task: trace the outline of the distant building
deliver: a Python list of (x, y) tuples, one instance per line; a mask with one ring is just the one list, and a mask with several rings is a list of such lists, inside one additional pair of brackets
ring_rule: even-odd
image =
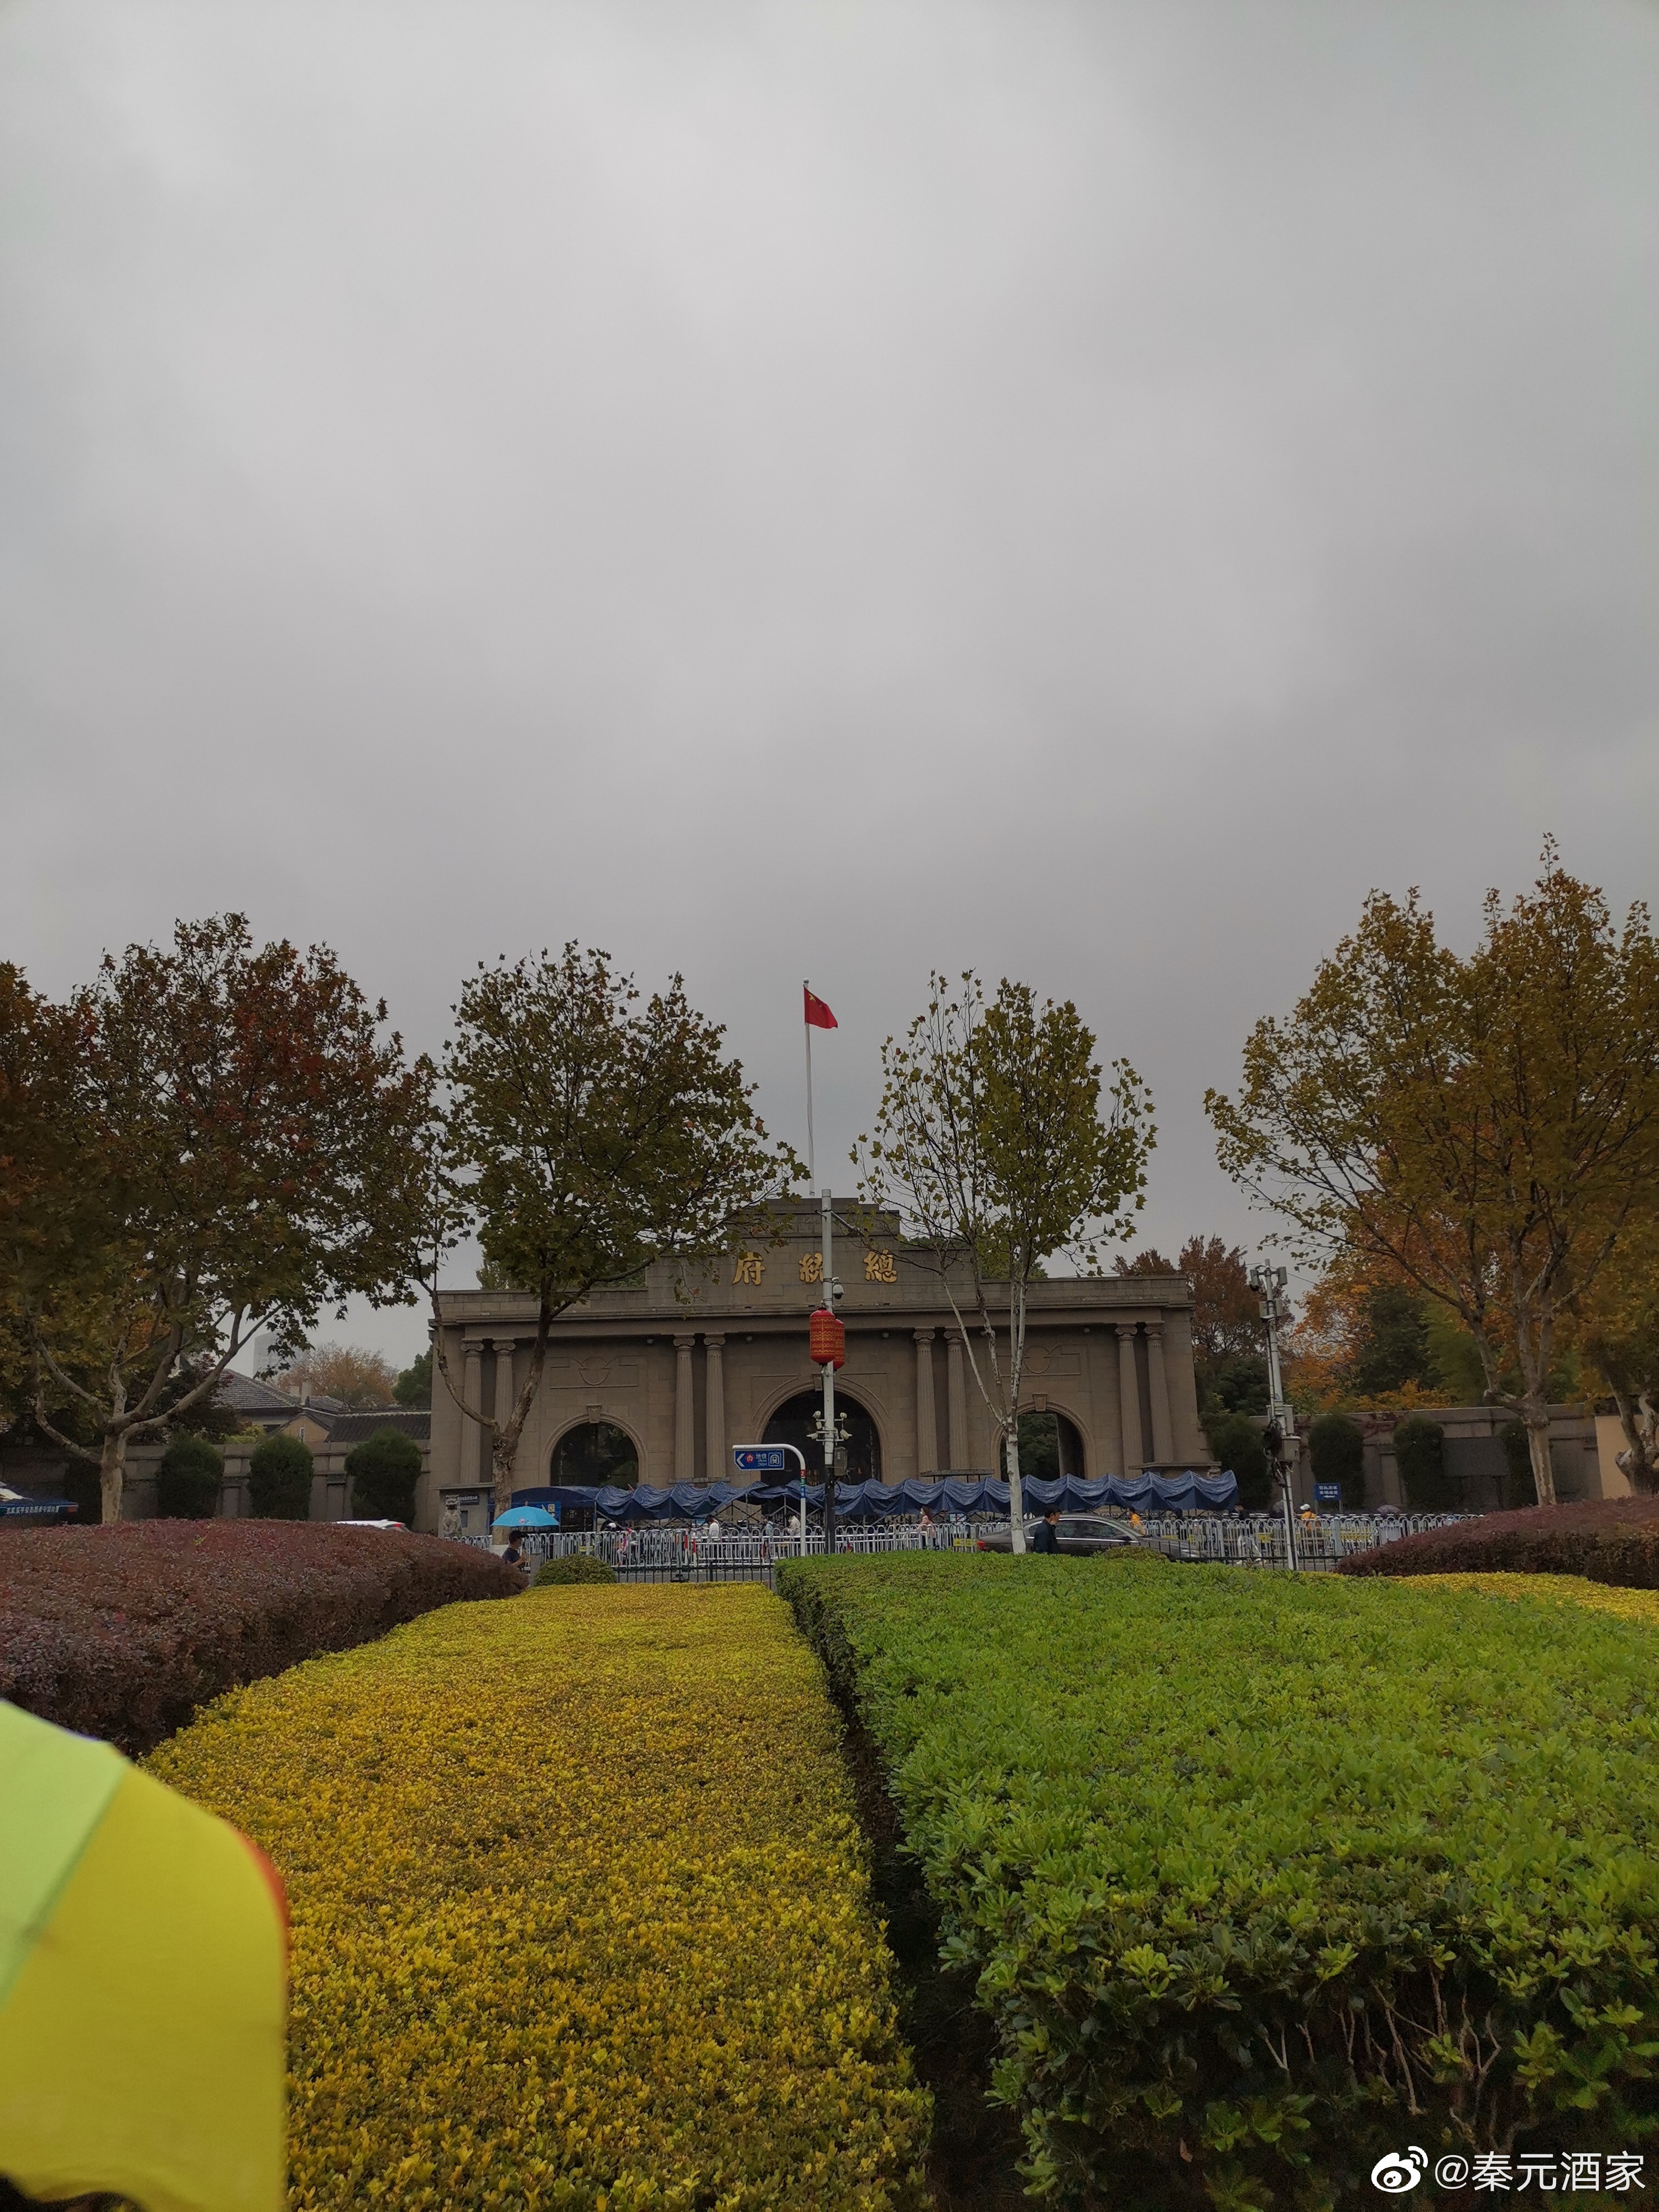
[[(808, 1430), (821, 1380), (807, 1357), (807, 1312), (822, 1299), (818, 1209), (807, 1204), (784, 1210), (781, 1243), (729, 1250), (717, 1265), (684, 1280), (670, 1265), (654, 1266), (637, 1285), (593, 1293), (555, 1322), (542, 1383), (516, 1458), (517, 1486), (599, 1479), (667, 1486), (730, 1479), (732, 1445), (769, 1440), (793, 1442), (822, 1467)], [(1192, 1287), (1184, 1275), (1041, 1280), (1030, 1291), (1021, 1411), (1050, 1416), (1058, 1468), (1084, 1477), (1212, 1465), (1198, 1417), (1191, 1335)], [(850, 1480), (994, 1470), (993, 1431), (942, 1284), (884, 1216), (866, 1244), (838, 1230), (834, 1266), (846, 1289), (847, 1365), (837, 1376), (836, 1407), (848, 1414)], [(505, 1420), (523, 1383), (537, 1327), (534, 1297), (512, 1291), (455, 1290), (440, 1296), (441, 1343), (452, 1382), (469, 1402)], [(486, 1437), (434, 1375), (431, 1475), (422, 1492), (419, 1525), (434, 1528), (446, 1500), (480, 1509), (490, 1483)], [(836, 1203), (843, 1222), (858, 1212), (854, 1200)]]
[(227, 1370), (216, 1394), (221, 1402), (234, 1410), (244, 1430), (297, 1435), (314, 1449), (328, 1439), (331, 1419), (348, 1412), (343, 1402), (324, 1395), (307, 1395), (304, 1401), (258, 1378)]

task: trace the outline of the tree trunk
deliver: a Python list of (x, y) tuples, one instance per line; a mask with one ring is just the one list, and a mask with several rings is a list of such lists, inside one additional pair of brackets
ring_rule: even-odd
[(1023, 1487), (1019, 1463), (1018, 1415), (1006, 1432), (1006, 1470), (1010, 1490), (1012, 1547), (1015, 1553), (1023, 1554), (1026, 1548), (1023, 1521)]
[(1550, 1443), (1548, 1410), (1528, 1401), (1523, 1402), (1522, 1417), (1526, 1428), (1537, 1503), (1540, 1505), (1553, 1505), (1557, 1502)]
[(1613, 1385), (1613, 1397), (1627, 1449), (1617, 1460), (1637, 1494), (1651, 1495), (1659, 1490), (1659, 1420), (1656, 1420), (1654, 1401), (1644, 1394), (1633, 1395), (1626, 1389)]
[(127, 1440), (126, 1430), (123, 1429), (117, 1432), (106, 1434), (102, 1444), (100, 1464), (101, 1503), (100, 1519), (103, 1525), (111, 1525), (119, 1521), (121, 1515)]
[(519, 1434), (516, 1431), (495, 1439), (492, 1452), (493, 1484), (492, 1493), (493, 1505), (492, 1520), (510, 1509)]

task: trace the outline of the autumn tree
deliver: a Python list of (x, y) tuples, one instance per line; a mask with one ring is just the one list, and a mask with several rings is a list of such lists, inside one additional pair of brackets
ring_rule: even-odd
[(309, 1397), (328, 1397), (354, 1411), (373, 1410), (392, 1406), (398, 1379), (398, 1371), (382, 1354), (361, 1347), (329, 1341), (308, 1348), (295, 1356), (276, 1377), (276, 1387), (296, 1395), (302, 1389)]
[(445, 1060), (438, 1243), (428, 1282), (435, 1321), (441, 1322), (436, 1268), (442, 1249), (476, 1228), (487, 1271), (535, 1297), (538, 1324), (525, 1379), (506, 1421), (467, 1401), (448, 1364), (441, 1327), (434, 1340), (439, 1374), (453, 1398), (489, 1437), (496, 1511), (509, 1504), (518, 1447), (542, 1381), (550, 1328), (562, 1312), (597, 1289), (632, 1280), (654, 1261), (679, 1261), (688, 1269), (718, 1256), (733, 1235), (775, 1242), (765, 1208), (801, 1179), (801, 1166), (787, 1146), (768, 1139), (740, 1063), (723, 1053), (724, 1031), (690, 1006), (680, 975), (647, 1000), (603, 952), (568, 944), (561, 954), (481, 968), (464, 986)]
[[(377, 1304), (410, 1297), (408, 1269), (424, 1215), (420, 1136), (429, 1113), (429, 1069), (406, 1062), (401, 1043), (326, 948), (255, 947), (240, 915), (177, 925), (171, 947), (133, 945), (59, 1010), (12, 994), (0, 1007), (10, 1033), (3, 1052), (33, 1053), (36, 1078), (58, 1104), (62, 1144), (9, 1211), (4, 1297), (16, 1309), (29, 1362), (31, 1407), (39, 1429), (76, 1460), (100, 1468), (102, 1518), (118, 1519), (129, 1444), (181, 1425), (215, 1394), (226, 1368), (257, 1329), (292, 1350), (308, 1337), (322, 1309), (357, 1293)], [(72, 1424), (56, 1418), (53, 1402), (76, 1409)]]
[(1618, 1462), (1637, 1492), (1649, 1495), (1659, 1490), (1659, 1192), (1652, 1194), (1639, 1218), (1629, 1227), (1575, 1313), (1578, 1343), (1588, 1366), (1613, 1397), (1626, 1441)]
[(81, 1036), (72, 1014), (34, 993), (15, 965), (0, 963), (0, 1433), (30, 1407), (33, 1395), (30, 1313), (40, 1283), (65, 1272), (70, 1254), (85, 1249), (100, 1230), (89, 1213), (90, 1193), (78, 1170), (74, 1078)]
[(1085, 1273), (1100, 1273), (1100, 1246), (1131, 1233), (1133, 1213), (1143, 1206), (1146, 1162), (1155, 1139), (1150, 1095), (1127, 1061), (1113, 1061), (1105, 1095), (1094, 1036), (1072, 1003), (1037, 1002), (1030, 987), (1004, 979), (990, 1003), (970, 970), (953, 996), (945, 976), (929, 976), (930, 1002), (901, 1041), (889, 1036), (882, 1049), (884, 1087), (872, 1133), (860, 1136), (851, 1157), (860, 1171), (860, 1194), (870, 1209), (896, 1209), (915, 1257), (936, 1273), (959, 1329), (1008, 1474), (1014, 1548), (1024, 1550), (1018, 1420), (1030, 1285), (1050, 1258), (1061, 1255)]
[(1220, 1237), (1192, 1236), (1183, 1243), (1177, 1259), (1170, 1261), (1152, 1247), (1113, 1262), (1117, 1275), (1175, 1274), (1186, 1276), (1193, 1285), (1192, 1334), (1195, 1372), (1202, 1399), (1217, 1399), (1227, 1411), (1266, 1412), (1268, 1393), (1267, 1367), (1264, 1353), (1260, 1294), (1250, 1285), (1249, 1263), (1242, 1247), (1228, 1245)]
[(1476, 1345), (1489, 1401), (1510, 1407), (1525, 1424), (1538, 1502), (1553, 1503), (1547, 1390), (1561, 1330), (1595, 1287), (1659, 1175), (1659, 952), (1640, 904), (1616, 930), (1601, 893), (1569, 875), (1548, 844), (1538, 884), (1505, 909), (1497, 892), (1487, 894), (1483, 939), (1467, 959), (1442, 944), (1415, 891), (1403, 903), (1376, 891), (1366, 901), (1358, 928), (1321, 968), (1289, 1020), (1263, 1019), (1249, 1037), (1238, 1097), (1206, 1095), (1223, 1167), (1293, 1224), (1293, 1241), (1308, 1258), (1346, 1249), (1406, 1280), (1453, 1314)]

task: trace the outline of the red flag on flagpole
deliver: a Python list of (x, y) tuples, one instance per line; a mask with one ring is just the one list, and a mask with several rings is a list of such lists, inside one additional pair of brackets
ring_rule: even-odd
[(838, 1026), (836, 1018), (827, 1003), (812, 993), (810, 988), (804, 986), (805, 1003), (805, 1020), (807, 1025), (833, 1030)]

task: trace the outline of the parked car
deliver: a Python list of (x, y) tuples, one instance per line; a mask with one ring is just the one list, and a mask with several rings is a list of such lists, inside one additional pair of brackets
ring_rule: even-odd
[[(1056, 1531), (1058, 1552), (1074, 1556), (1092, 1556), (1149, 1542), (1148, 1538), (1122, 1520), (1103, 1515), (1066, 1515), (1058, 1518)], [(1000, 1531), (978, 1540), (979, 1550), (1011, 1552), (1012, 1531)], [(1027, 1549), (1036, 1522), (1026, 1524)]]

